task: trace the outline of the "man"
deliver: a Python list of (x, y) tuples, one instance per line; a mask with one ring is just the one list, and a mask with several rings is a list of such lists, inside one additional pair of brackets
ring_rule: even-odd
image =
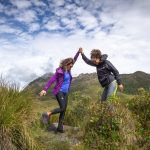
[[(102, 55), (100, 50), (98, 49), (93, 49), (91, 52), (91, 60), (86, 57), (84, 53), (82, 48), (80, 48), (79, 51), (81, 54), (84, 61), (89, 65), (96, 67), (97, 73), (98, 78), (99, 82), (104, 89), (104, 90), (101, 97), (101, 101), (106, 101), (108, 97), (113, 96), (115, 96), (117, 89), (117, 87), (119, 87), (120, 90), (123, 91), (123, 87), (118, 70), (115, 68), (111, 62), (107, 60), (107, 56), (108, 57), (106, 54)], [(118, 86), (117, 85), (118, 83)]]

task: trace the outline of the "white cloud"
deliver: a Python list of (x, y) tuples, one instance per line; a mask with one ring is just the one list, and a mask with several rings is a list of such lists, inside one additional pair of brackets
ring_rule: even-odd
[(98, 26), (98, 23), (96, 17), (94, 17), (91, 13), (87, 11), (82, 9), (83, 8), (78, 8), (77, 11), (77, 15), (78, 15), (77, 19), (81, 22), (82, 25), (86, 26), (86, 29), (92, 29)]
[[(46, 72), (52, 72), (53, 70), (53, 66), (52, 62), (53, 60), (48, 56), (43, 55), (42, 51), (36, 51), (36, 49), (33, 49), (32, 45), (26, 45), (17, 43), (16, 45), (7, 41), (1, 40), (0, 42), (4, 43), (3, 44), (0, 49), (0, 65), (1, 63), (0, 73), (1, 73), (10, 80), (22, 84), (19, 86), (23, 87), (26, 84), (30, 82), (37, 77), (41, 76), (42, 75)], [(28, 44), (30, 44), (29, 41)]]
[(11, 3), (19, 9), (25, 9), (30, 7), (31, 5), (31, 1), (27, 0), (10, 0)]
[(72, 20), (67, 18), (62, 18), (61, 20), (62, 22), (65, 26), (65, 28), (70, 29), (76, 29), (76, 21), (77, 20), (73, 19)]
[[(150, 36), (148, 32), (147, 31), (150, 25), (150, 17), (144, 16), (135, 10), (136, 11), (131, 11), (125, 14), (123, 17), (116, 25), (113, 32), (115, 34), (119, 34), (120, 31), (120, 34), (127, 36), (131, 36), (136, 38), (139, 39), (139, 38), (143, 40), (148, 39)], [(120, 29), (118, 33), (118, 29), (119, 27), (123, 27), (121, 28)]]
[[(54, 72), (58, 66), (61, 59), (68, 57), (73, 57), (76, 52), (80, 46), (84, 48), (85, 53), (89, 58), (91, 49), (96, 48), (101, 49), (103, 53), (107, 53), (109, 55), (108, 59), (118, 68), (121, 73), (126, 73), (133, 72), (137, 70), (141, 70), (149, 72), (150, 68), (147, 64), (149, 59), (149, 54), (150, 54), (146, 48), (148, 47), (146, 43), (139, 42), (138, 44), (134, 41), (129, 42), (127, 38), (123, 38), (118, 36), (110, 36), (104, 35), (101, 37), (97, 37), (94, 39), (87, 39), (84, 37), (84, 33), (79, 32), (77, 35), (73, 35), (67, 38), (63, 36), (59, 35), (51, 35), (45, 32), (40, 34), (29, 41), (25, 48), (17, 47), (7, 47), (7, 51), (5, 50), (5, 57), (3, 52), (1, 58), (1, 62), (2, 66), (5, 66), (5, 72), (8, 73), (12, 70), (14, 70), (14, 74), (22, 70), (28, 70), (24, 75), (23, 73), (17, 77), (18, 81), (27, 81), (29, 82), (38, 76), (50, 71)], [(96, 72), (95, 68), (89, 66), (84, 63), (80, 56), (72, 71), (73, 74), (77, 74), (89, 72)], [(49, 64), (49, 59), (53, 61)], [(17, 70), (13, 68), (21, 68)], [(11, 48), (11, 52), (8, 51)], [(135, 58), (133, 57), (138, 56)], [(42, 68), (45, 67), (46, 69)], [(145, 49), (145, 51), (142, 50)]]
[(63, 8), (55, 7), (54, 10), (55, 15), (61, 17), (67, 17), (68, 13), (68, 11)]
[(35, 11), (31, 10), (24, 10), (22, 11), (15, 16), (15, 19), (21, 22), (29, 23), (33, 22), (37, 19), (37, 15), (36, 15)]
[(64, 5), (65, 3), (65, 1), (63, 0), (57, 0), (59, 1), (54, 1), (54, 2), (58, 7)]
[(39, 0), (31, 0), (32, 3), (36, 6), (46, 6), (46, 5), (43, 1)]
[(39, 23), (34, 23), (30, 24), (29, 28), (30, 32), (36, 31), (40, 29), (40, 27)]
[[(18, 14), (19, 12), (19, 10), (14, 8), (8, 8), (6, 6), (3, 12), (7, 15), (10, 16), (14, 16)], [(8, 12), (8, 10), (9, 10), (9, 11)]]
[[(26, 24), (36, 21), (37, 17), (38, 17), (35, 11), (29, 8), (29, 6), (32, 6), (30, 1), (26, 0), (21, 1), (17, 0), (13, 0), (10, 2), (14, 3), (12, 4), (17, 6), (17, 9), (13, 7), (8, 6), (10, 7), (6, 6), (8, 5), (4, 6), (3, 7), (2, 13), (3, 12), (7, 15), (13, 17), (9, 19), (11, 19), (11, 21), (9, 21), (9, 23), (14, 20), (15, 20), (26, 23)], [(1, 8), (1, 4), (0, 6)]]
[(5, 24), (1, 24), (3, 25), (0, 25), (1, 30), (0, 33), (7, 33), (18, 34), (22, 32), (18, 29), (17, 29)]
[(3, 12), (5, 8), (4, 5), (3, 6), (0, 2), (0, 12)]
[(52, 20), (48, 21), (46, 25), (44, 27), (48, 29), (49, 30), (56, 30), (60, 28), (61, 28), (58, 22), (54, 20), (53, 22), (53, 20), (51, 21)]

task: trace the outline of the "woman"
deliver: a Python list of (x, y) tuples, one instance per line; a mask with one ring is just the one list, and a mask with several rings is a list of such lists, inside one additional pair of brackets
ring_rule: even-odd
[(57, 126), (57, 131), (62, 133), (64, 132), (63, 127), (63, 123), (66, 110), (67, 106), (68, 95), (72, 79), (71, 70), (71, 69), (76, 61), (79, 55), (79, 51), (78, 51), (74, 58), (68, 58), (61, 61), (60, 66), (61, 67), (57, 68), (55, 73), (46, 84), (44, 88), (40, 93), (40, 96), (46, 95), (47, 91), (51, 85), (55, 82), (56, 82), (56, 84), (53, 90), (53, 94), (55, 95), (59, 105), (59, 108), (57, 108), (51, 111), (43, 113), (41, 118), (43, 123), (46, 124), (48, 123), (48, 119), (49, 120), (51, 115), (55, 114), (60, 113), (58, 127)]
[(104, 89), (104, 90), (101, 97), (101, 101), (106, 101), (108, 97), (115, 95), (117, 90), (117, 84), (121, 91), (123, 91), (123, 87), (118, 70), (113, 66), (111, 62), (107, 60), (107, 56), (108, 57), (106, 54), (102, 55), (100, 50), (98, 49), (93, 49), (91, 52), (91, 60), (86, 57), (83, 52), (83, 49), (81, 48), (80, 47), (79, 51), (81, 54), (84, 61), (89, 65), (96, 67), (97, 71), (97, 73), (98, 79), (101, 85)]

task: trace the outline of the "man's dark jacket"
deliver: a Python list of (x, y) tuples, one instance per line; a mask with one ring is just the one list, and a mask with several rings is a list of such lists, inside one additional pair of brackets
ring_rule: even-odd
[(98, 79), (102, 87), (105, 87), (109, 85), (112, 81), (116, 80), (119, 86), (121, 83), (121, 81), (120, 76), (118, 71), (113, 65), (110, 61), (107, 60), (108, 55), (106, 54), (102, 55), (101, 58), (101, 63), (100, 63), (97, 65), (95, 64), (83, 54), (82, 55), (83, 60), (89, 65), (94, 66), (95, 66), (97, 70)]

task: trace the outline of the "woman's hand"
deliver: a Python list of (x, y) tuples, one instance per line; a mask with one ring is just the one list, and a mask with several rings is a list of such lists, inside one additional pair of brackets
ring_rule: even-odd
[(121, 84), (118, 86), (121, 92), (123, 92), (124, 88), (125, 87)]
[(42, 96), (46, 95), (46, 91), (44, 90), (43, 90), (38, 94), (41, 96)]
[(83, 54), (83, 48), (79, 48), (79, 53)]

